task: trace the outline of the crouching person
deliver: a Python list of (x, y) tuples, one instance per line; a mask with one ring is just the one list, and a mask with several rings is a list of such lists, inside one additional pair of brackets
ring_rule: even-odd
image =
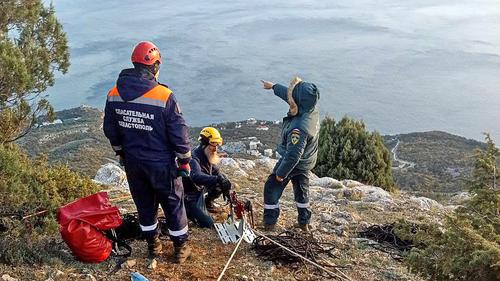
[(217, 165), (220, 161), (218, 153), (218, 147), (222, 144), (223, 140), (218, 130), (212, 127), (206, 127), (200, 133), (199, 139), (200, 143), (198, 147), (192, 152), (192, 158), (190, 162), (191, 172), (189, 177), (183, 179), (185, 195), (184, 197), (187, 217), (196, 224), (201, 227), (208, 228), (212, 227), (214, 222), (209, 213), (219, 213), (223, 210), (213, 201), (222, 195), (228, 200), (232, 184), (225, 175), (220, 172)]
[(314, 84), (302, 81), (297, 77), (290, 82), (289, 87), (262, 80), (264, 89), (272, 89), (276, 95), (289, 104), (289, 112), (283, 119), (281, 138), (277, 148), (278, 153), (282, 156), (275, 166), (264, 187), (264, 229), (273, 231), (280, 215), (279, 200), (287, 184), (292, 181), (294, 196), (298, 212), (298, 227), (305, 231), (310, 231), (311, 210), (309, 203), (309, 174), (316, 164), (318, 148), (319, 118), (319, 110), (317, 105), (320, 95), (318, 89)]

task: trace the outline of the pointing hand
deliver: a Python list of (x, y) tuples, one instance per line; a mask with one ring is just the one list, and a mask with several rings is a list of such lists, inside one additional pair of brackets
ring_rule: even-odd
[(264, 80), (261, 80), (261, 81), (263, 84), (263, 88), (266, 89), (272, 89), (272, 88), (274, 85), (274, 83)]

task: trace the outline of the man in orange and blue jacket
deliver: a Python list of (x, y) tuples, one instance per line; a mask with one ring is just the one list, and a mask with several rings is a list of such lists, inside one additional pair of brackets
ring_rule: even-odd
[(138, 212), (140, 226), (148, 245), (148, 254), (150, 258), (156, 258), (161, 252), (162, 245), (159, 239), (159, 229), (157, 217), (158, 208), (160, 203), (166, 216), (169, 235), (174, 244), (174, 250), (175, 260), (180, 263), (184, 262), (191, 254), (191, 248), (187, 245), (188, 229), (186, 213), (183, 200), (183, 188), (180, 176), (188, 177), (190, 170), (189, 163), (191, 156), (188, 129), (174, 94), (167, 86), (158, 82), (159, 68), (162, 61), (159, 49), (152, 42), (140, 42), (134, 49), (132, 56), (132, 61), (134, 68), (122, 70), (119, 76), (115, 87), (110, 90), (107, 97), (103, 128), (105, 134), (114, 150), (124, 164), (131, 193)]

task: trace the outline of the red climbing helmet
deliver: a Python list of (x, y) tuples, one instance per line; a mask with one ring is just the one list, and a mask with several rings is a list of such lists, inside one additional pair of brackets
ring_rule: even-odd
[(147, 41), (144, 41), (137, 44), (134, 49), (131, 57), (132, 63), (140, 63), (146, 65), (153, 65), (158, 60), (160, 64), (162, 63), (161, 56), (160, 52), (158, 47), (151, 42)]

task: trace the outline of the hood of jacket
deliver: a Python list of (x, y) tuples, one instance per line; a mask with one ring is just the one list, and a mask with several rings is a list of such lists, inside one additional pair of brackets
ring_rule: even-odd
[(139, 69), (131, 68), (122, 70), (118, 78), (117, 83), (117, 88), (121, 98), (126, 101), (133, 100), (143, 95), (158, 85), (156, 79), (152, 73), (144, 69)]
[(320, 97), (320, 93), (315, 84), (303, 81), (298, 78), (294, 78), (291, 82), (288, 91), (288, 101), (290, 108), (286, 119), (290, 122), (290, 128), (297, 128), (302, 130), (311, 136), (316, 136), (319, 131), (319, 109), (317, 105)]
[(297, 83), (294, 87), (292, 94), (293, 100), (297, 107), (297, 113), (291, 115), (299, 115), (308, 113), (312, 113), (316, 108), (320, 95), (319, 91), (316, 86), (312, 83), (302, 81)]

